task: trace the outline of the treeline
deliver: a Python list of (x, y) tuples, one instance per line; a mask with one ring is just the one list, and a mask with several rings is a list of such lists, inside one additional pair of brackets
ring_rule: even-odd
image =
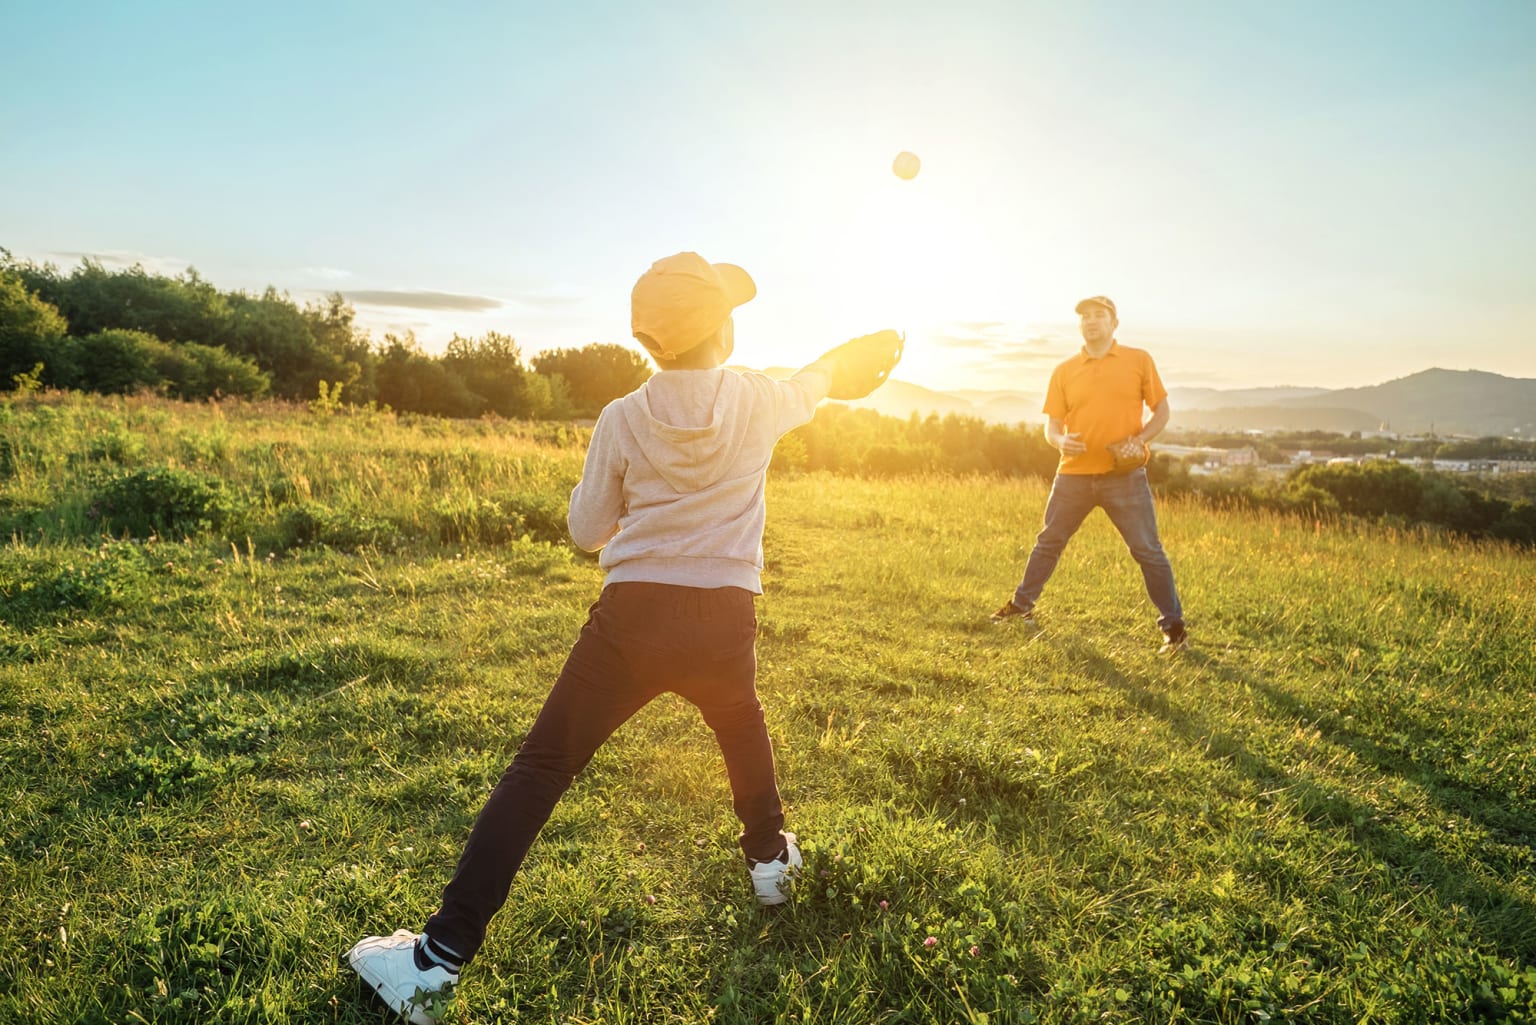
[[(512, 337), (492, 332), (478, 339), (454, 338), (441, 355), (426, 354), (411, 336), (388, 335), (377, 345), (354, 324), (354, 310), (338, 294), (302, 307), (272, 288), (258, 295), (217, 289), (191, 270), (173, 278), (136, 268), (112, 272), (90, 259), (66, 275), (54, 266), (15, 261), (0, 249), (0, 391), (46, 387), (123, 395), (148, 390), (183, 399), (270, 396), (339, 408), (347, 404), (458, 418), (486, 416), (552, 420), (595, 416), (605, 403), (640, 386), (652, 371), (632, 347), (602, 344), (538, 354), (527, 364)], [(1243, 472), (1194, 477), (1182, 463), (1158, 455), (1148, 469), (1155, 488), (1220, 504), (1322, 517), (1349, 516), (1444, 528), (1466, 536), (1536, 544), (1536, 505), (1504, 481), (1497, 493), (1386, 460), (1355, 465), (1301, 467), (1280, 480)], [(958, 415), (898, 418), (828, 403), (813, 421), (782, 439), (773, 457), (774, 468), (873, 475), (960, 474), (1052, 477), (1059, 457), (1035, 426), (994, 424)], [(1532, 443), (1500, 439), (1390, 441), (1311, 432), (1263, 439), (1259, 445), (1300, 445), (1356, 455), (1396, 447), (1399, 457), (1474, 458), (1531, 456)], [(1202, 439), (1217, 446), (1250, 443), (1230, 434)]]
[(954, 415), (921, 417), (915, 414), (904, 420), (831, 402), (819, 408), (812, 421), (781, 438), (774, 452), (772, 466), (781, 470), (821, 470), (877, 476), (896, 476), (918, 474), (976, 474), (1051, 477), (1060, 458), (1037, 426), (990, 424), (976, 418)]
[(540, 353), (528, 364), (513, 338), (493, 332), (475, 340), (455, 336), (441, 356), (425, 353), (412, 335), (388, 335), (377, 345), (355, 323), (354, 309), (338, 294), (301, 306), (272, 287), (259, 294), (218, 289), (192, 270), (174, 277), (150, 273), (141, 266), (112, 271), (89, 259), (67, 275), (51, 264), (17, 261), (0, 249), (0, 390), (46, 387), (113, 394), (149, 391), (189, 400), (228, 396), (387, 406), (398, 411), (457, 417), (493, 414), (511, 418), (554, 419), (594, 416), (607, 401), (633, 390), (651, 373), (642, 355), (625, 346), (604, 344)]

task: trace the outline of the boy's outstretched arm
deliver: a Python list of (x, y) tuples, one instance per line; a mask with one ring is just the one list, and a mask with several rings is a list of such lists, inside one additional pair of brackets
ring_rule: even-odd
[(598, 551), (618, 533), (620, 520), (625, 510), (623, 495), (623, 460), (611, 426), (610, 405), (599, 417), (588, 446), (581, 478), (571, 493), (567, 519), (568, 528), (573, 541), (584, 551)]
[(901, 356), (903, 340), (896, 332), (888, 330), (854, 339), (835, 347), (798, 371), (780, 386), (790, 399), (781, 410), (776, 432), (781, 435), (810, 420), (817, 405), (825, 398), (844, 399), (861, 397), (882, 383)]

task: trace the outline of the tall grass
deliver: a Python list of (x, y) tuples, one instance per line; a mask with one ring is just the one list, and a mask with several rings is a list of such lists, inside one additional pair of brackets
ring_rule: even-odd
[[(1196, 642), (1185, 658), (1163, 661), (1137, 569), (1102, 516), (1073, 540), (1041, 605), (1038, 636), (986, 621), (1017, 581), (1046, 497), (1042, 483), (929, 477), (878, 482), (816, 474), (771, 480), (758, 674), (791, 821), (806, 843), (808, 874), (781, 913), (756, 908), (740, 862), (725, 776), (710, 734), (682, 701), (660, 698), (609, 741), (555, 813), (465, 982), (451, 1021), (650, 1022), (1527, 1021), (1536, 1015), (1536, 802), (1528, 712), (1536, 665), (1536, 556), (1509, 548), (1169, 504), (1161, 518)], [(582, 440), (536, 426), (317, 415), (301, 408), (52, 398), (0, 406), (0, 515), (10, 526), (0, 557), (0, 946), (0, 1015), (25, 1022), (379, 1022), (338, 955), (363, 933), (421, 925), (482, 801), (521, 740), (602, 582), (596, 564), (537, 527), (579, 474)], [(172, 470), (219, 492), (182, 530), (124, 537), (92, 506), (107, 481), (137, 479), (181, 496), (203, 494)]]

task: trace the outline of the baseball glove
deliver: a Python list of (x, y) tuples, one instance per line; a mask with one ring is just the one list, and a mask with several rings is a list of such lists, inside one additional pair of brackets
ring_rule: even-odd
[(1107, 447), (1114, 459), (1113, 473), (1128, 473), (1147, 464), (1150, 457), (1150, 451), (1146, 443), (1137, 435), (1133, 435)]
[(827, 397), (839, 400), (851, 400), (865, 397), (883, 384), (899, 361), (904, 351), (904, 337), (893, 330), (886, 330), (853, 339), (829, 351), (823, 358), (834, 360), (833, 381)]

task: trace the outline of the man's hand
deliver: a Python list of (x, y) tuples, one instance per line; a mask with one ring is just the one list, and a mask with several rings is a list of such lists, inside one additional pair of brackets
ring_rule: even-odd
[(1078, 433), (1069, 431), (1063, 431), (1055, 436), (1054, 442), (1057, 448), (1065, 455), (1079, 455), (1087, 451), (1087, 445), (1081, 441)]
[(1109, 450), (1114, 459), (1114, 472), (1126, 473), (1146, 465), (1150, 457), (1150, 449), (1138, 433), (1109, 446)]
[(881, 385), (900, 360), (904, 349), (904, 337), (892, 329), (853, 339), (829, 351), (817, 362), (830, 361), (832, 368), (832, 385), (827, 397), (837, 400), (851, 400), (865, 397)]

